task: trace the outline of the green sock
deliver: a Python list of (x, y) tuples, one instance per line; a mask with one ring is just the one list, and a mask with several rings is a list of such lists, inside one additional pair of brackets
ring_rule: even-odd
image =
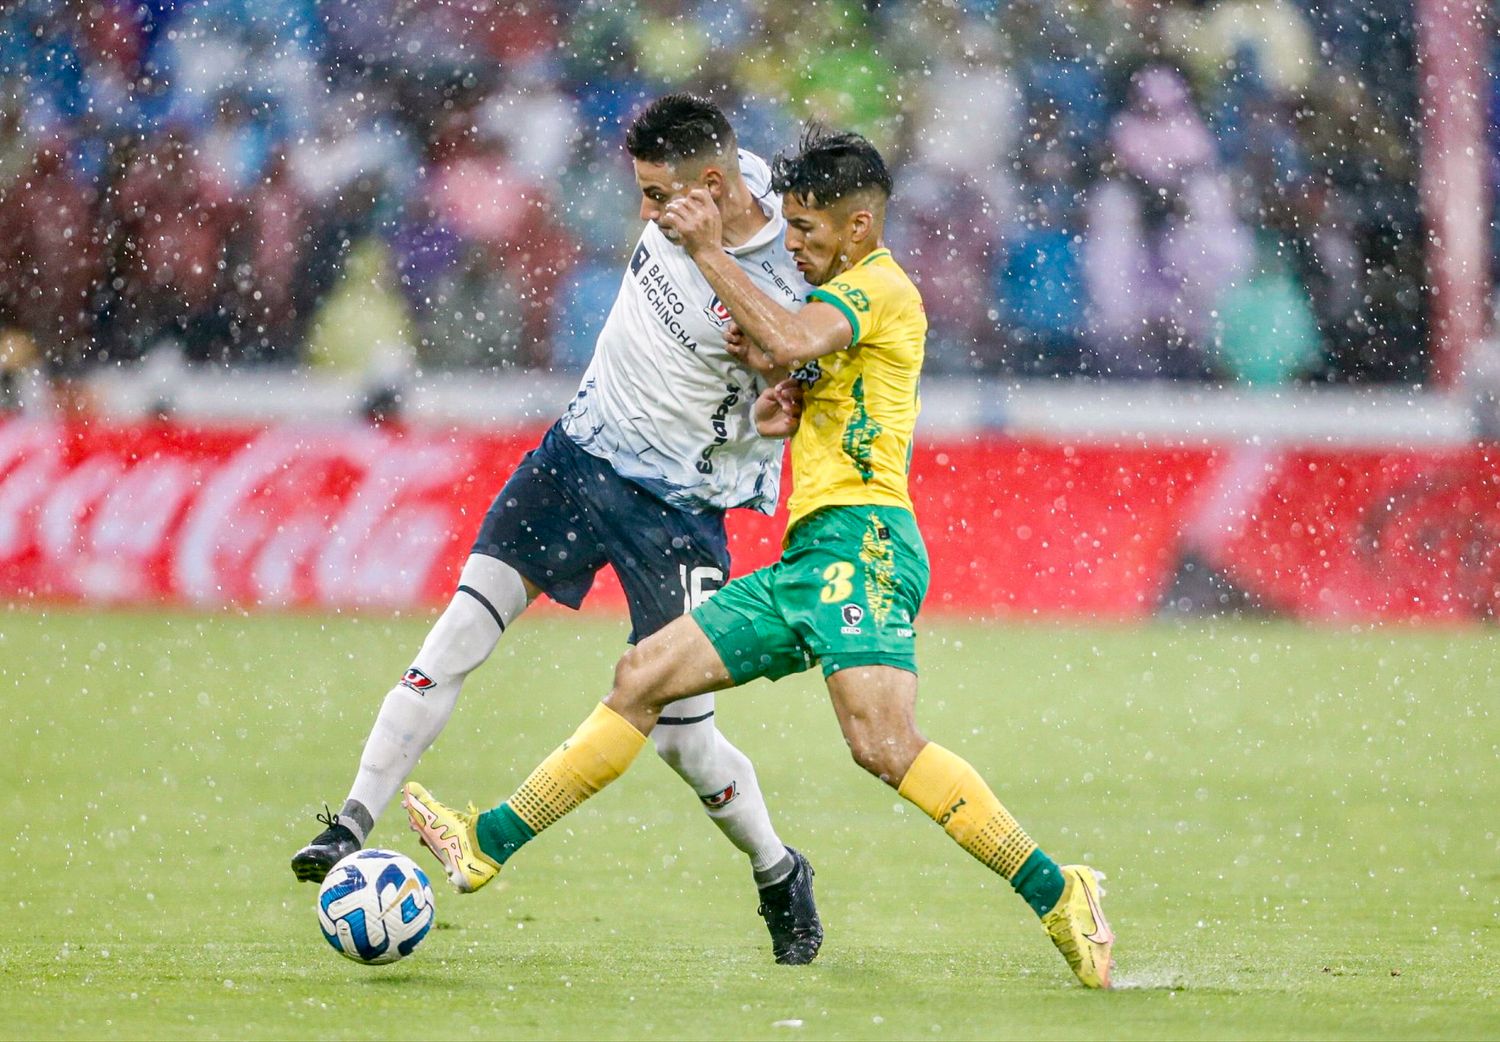
[(1056, 863), (1038, 847), (1033, 850), (1011, 881), (1013, 888), (1032, 908), (1039, 917), (1046, 915), (1060, 901), (1064, 888), (1064, 880)]
[(522, 846), (537, 835), (511, 808), (507, 801), (495, 809), (482, 813), (476, 821), (475, 831), (481, 851), (501, 866)]

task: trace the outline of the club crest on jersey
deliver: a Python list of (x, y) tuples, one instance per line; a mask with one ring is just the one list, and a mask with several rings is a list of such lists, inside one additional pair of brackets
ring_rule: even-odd
[(413, 667), (408, 669), (402, 679), (401, 684), (419, 693), (423, 693), (436, 686), (436, 682), (417, 668)]
[(722, 328), (727, 327), (732, 317), (728, 308), (721, 300), (718, 295), (714, 295), (709, 303), (704, 309), (704, 313), (718, 326)]
[(738, 796), (737, 783), (732, 781), (726, 788), (717, 792), (700, 797), (701, 802), (708, 808), (713, 809), (724, 807)]

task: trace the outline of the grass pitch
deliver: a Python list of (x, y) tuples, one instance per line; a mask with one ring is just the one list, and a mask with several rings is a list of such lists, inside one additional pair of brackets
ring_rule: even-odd
[[(932, 625), (924, 639), (921, 720), (927, 733), (970, 757), (1049, 852), (1108, 870), (1120, 990), (1106, 995), (1079, 989), (1021, 901), (848, 758), (815, 674), (720, 696), (722, 728), (755, 759), (783, 837), (811, 855), (829, 939), (814, 967), (774, 967), (744, 864), (666, 767), (647, 754), (625, 778), (523, 851), (489, 890), (464, 898), (438, 887), (438, 925), (415, 956), (393, 967), (366, 969), (337, 957), (317, 934), (311, 886), (294, 882), (286, 860), (312, 833), (322, 800), (338, 807), (379, 699), (417, 646), (427, 621), (310, 616), (11, 613), (0, 616), (1, 767), (10, 837), (0, 854), (0, 1034), (6, 1037), (469, 1038), (1495, 1037), (1500, 1031), (1494, 951), (1500, 950), (1500, 709), (1500, 647), (1491, 631), (1334, 633), (1259, 622), (1131, 629)], [(552, 614), (523, 620), (469, 685), (452, 724), (417, 773), (445, 798), (496, 801), (577, 724), (603, 689), (625, 630), (615, 619)], [(374, 839), (428, 861), (398, 817), (388, 815)]]

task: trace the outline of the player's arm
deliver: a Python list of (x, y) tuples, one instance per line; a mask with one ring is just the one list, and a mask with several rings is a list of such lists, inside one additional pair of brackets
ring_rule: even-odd
[(811, 301), (796, 313), (786, 310), (756, 286), (745, 271), (723, 250), (719, 211), (706, 191), (696, 189), (669, 202), (659, 223), (672, 230), (745, 334), (764, 352), (774, 366), (790, 371), (812, 360), (851, 347), (854, 330), (841, 310), (825, 302)]

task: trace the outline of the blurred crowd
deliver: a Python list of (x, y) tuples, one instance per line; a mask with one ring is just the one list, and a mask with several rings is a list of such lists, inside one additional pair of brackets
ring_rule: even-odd
[(886, 2), (446, 0), (18, 0), (0, 14), (0, 359), (66, 375), (168, 349), (202, 362), (323, 366), (348, 371), (583, 366), (639, 228), (623, 128), (644, 100), (673, 88), (700, 91), (725, 105), (746, 147), (767, 155), (792, 143), (806, 118), (866, 132), (892, 159), (898, 193), (888, 240), (922, 285), (931, 317), (930, 366), (941, 372), (1245, 381), (1420, 381), (1425, 368), (1412, 11), (1405, 0), (890, 0)]

